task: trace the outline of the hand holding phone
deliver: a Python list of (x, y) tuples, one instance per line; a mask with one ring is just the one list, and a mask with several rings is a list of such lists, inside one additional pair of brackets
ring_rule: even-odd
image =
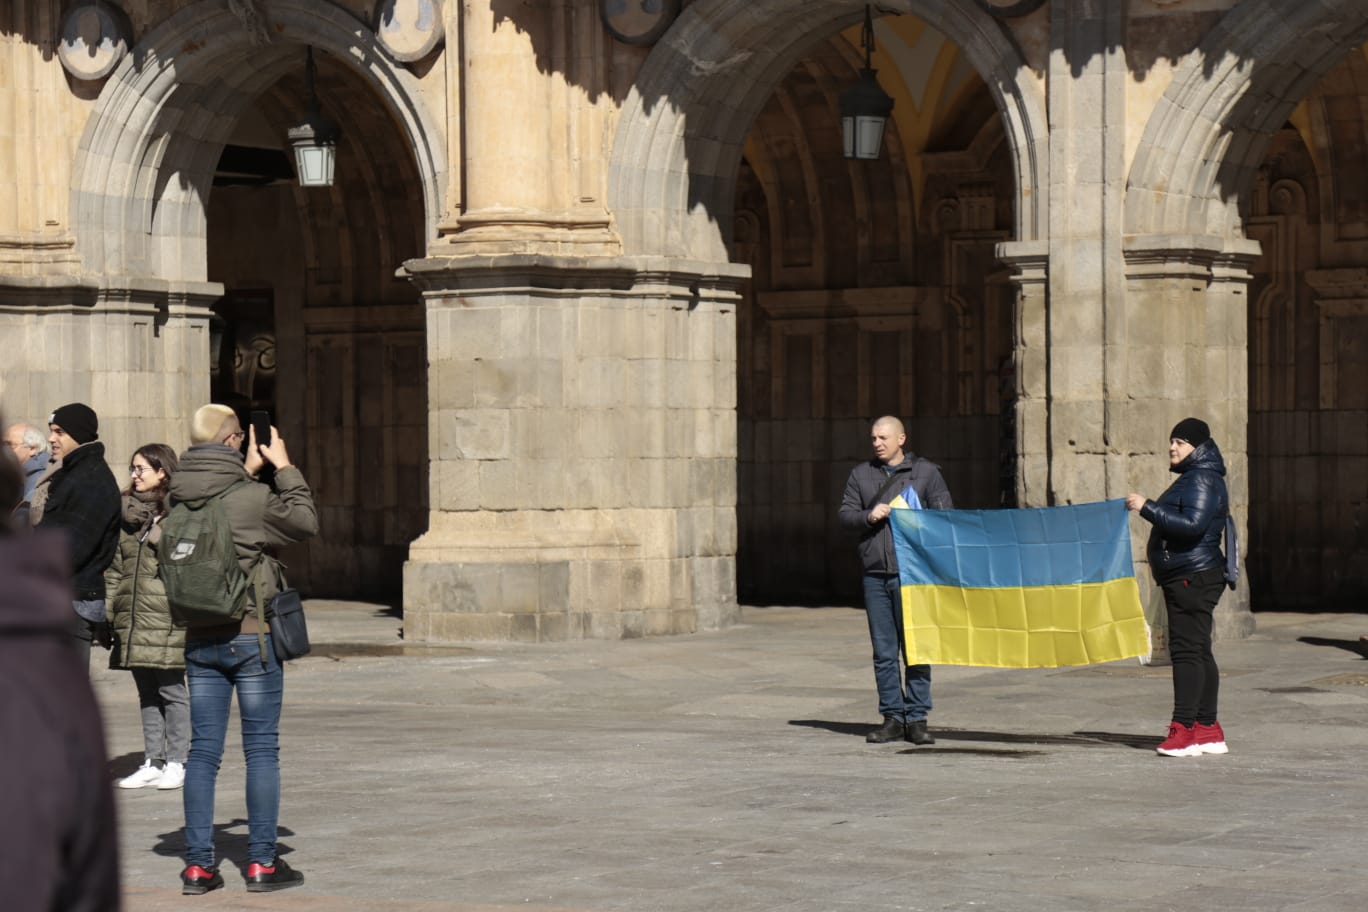
[(250, 417), (250, 421), (255, 433), (255, 443), (259, 446), (269, 446), (272, 441), (272, 429), (270, 412), (262, 410), (252, 410)]

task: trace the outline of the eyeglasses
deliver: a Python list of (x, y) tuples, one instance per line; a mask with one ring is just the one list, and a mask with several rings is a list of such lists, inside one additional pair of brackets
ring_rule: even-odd
[(144, 474), (154, 470), (149, 466), (129, 466), (129, 474), (134, 477), (140, 477)]
[(239, 442), (246, 438), (246, 433), (240, 430), (229, 435), (225, 439), (225, 444), (227, 444), (231, 441), (237, 440)]

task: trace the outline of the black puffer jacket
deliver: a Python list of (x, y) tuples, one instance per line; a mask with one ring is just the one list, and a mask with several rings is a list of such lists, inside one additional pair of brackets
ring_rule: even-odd
[(1210, 439), (1169, 470), (1180, 475), (1157, 501), (1148, 500), (1138, 513), (1154, 525), (1146, 549), (1154, 580), (1161, 585), (1199, 572), (1225, 566), (1225, 558), (1221, 548), (1221, 540), (1230, 505), (1225, 480), (1226, 467), (1216, 442)]

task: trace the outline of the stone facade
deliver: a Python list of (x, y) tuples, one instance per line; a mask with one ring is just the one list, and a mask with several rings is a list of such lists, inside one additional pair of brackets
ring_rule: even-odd
[[(875, 67), (896, 105), (879, 162), (841, 158), (838, 99), (863, 64), (857, 38), (865, 4), (851, 0), (683, 0), (681, 12), (587, 0), (127, 0), (97, 3), (19, 0), (0, 9), (0, 324), (6, 344), (0, 400), (8, 414), (39, 417), (69, 399), (94, 405), (114, 462), (149, 439), (183, 445), (185, 415), (208, 397), (271, 410), (319, 496), (324, 534), (287, 555), (295, 581), (312, 593), (401, 599), (411, 639), (624, 637), (706, 629), (733, 622), (738, 600), (852, 601), (858, 570), (832, 519), (842, 483), (874, 415), (901, 414), (917, 451), (940, 463), (962, 506), (1050, 505), (1162, 490), (1167, 429), (1187, 413), (1207, 417), (1226, 455), (1250, 582), (1221, 605), (1220, 634), (1248, 633), (1254, 607), (1351, 606), (1367, 591), (1362, 515), (1367, 503), (1368, 191), (1358, 163), (1368, 136), (1368, 10), (1359, 0), (887, 1), (877, 4)], [(284, 133), (306, 113), (305, 47), (313, 48), (321, 108), (343, 127), (334, 186), (307, 190), (294, 183)]]

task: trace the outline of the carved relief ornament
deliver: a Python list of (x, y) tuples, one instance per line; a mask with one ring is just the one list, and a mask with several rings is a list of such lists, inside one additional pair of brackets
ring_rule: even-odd
[(91, 81), (102, 79), (114, 69), (128, 52), (132, 44), (132, 28), (126, 14), (115, 4), (93, 0), (83, 0), (69, 7), (62, 20), (57, 55), (62, 65), (71, 76), (78, 80)]

